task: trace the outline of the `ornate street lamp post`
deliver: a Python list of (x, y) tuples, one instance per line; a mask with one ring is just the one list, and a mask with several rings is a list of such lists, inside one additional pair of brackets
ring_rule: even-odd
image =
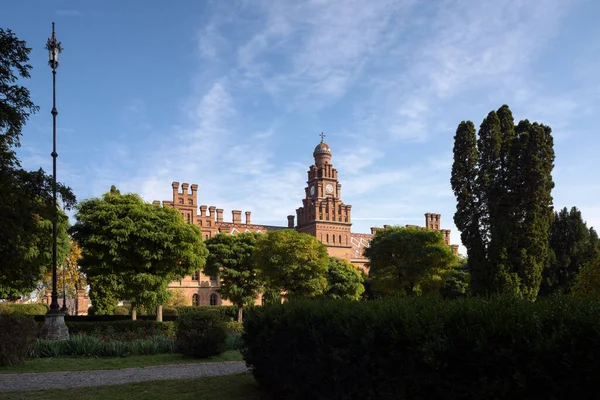
[(57, 198), (56, 167), (56, 159), (58, 155), (56, 151), (56, 117), (58, 113), (56, 106), (56, 70), (58, 67), (58, 57), (62, 50), (61, 43), (56, 40), (56, 36), (54, 30), (54, 23), (52, 23), (52, 37), (47, 41), (46, 48), (49, 52), (49, 66), (51, 67), (53, 76), (53, 107), (51, 111), (53, 118), (53, 150), (51, 154), (53, 161), (53, 179), (52, 183), (54, 211), (53, 216), (53, 237), (52, 260), (52, 298), (50, 308), (45, 318), (45, 323), (42, 335), (48, 339), (63, 340), (68, 339), (69, 333), (64, 321), (64, 313), (59, 310), (58, 296), (56, 287), (57, 285), (57, 221), (58, 217)]

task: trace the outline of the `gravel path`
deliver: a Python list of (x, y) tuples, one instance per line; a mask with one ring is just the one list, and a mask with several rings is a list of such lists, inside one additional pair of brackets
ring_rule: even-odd
[(111, 385), (123, 384), (127, 383), (171, 379), (186, 379), (210, 376), (228, 375), (249, 372), (245, 362), (234, 361), (236, 362), (217, 362), (190, 364), (182, 364), (162, 366), (108, 370), (37, 373), (0, 374), (0, 391), (12, 391), (35, 390), (57, 388), (68, 388)]

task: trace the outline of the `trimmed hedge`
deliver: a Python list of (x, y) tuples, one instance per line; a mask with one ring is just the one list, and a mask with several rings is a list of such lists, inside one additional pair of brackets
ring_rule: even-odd
[(38, 327), (34, 319), (29, 316), (0, 315), (0, 366), (10, 366), (18, 364), (24, 361), (35, 342), (38, 332)]
[(224, 321), (228, 322), (231, 321), (235, 321), (237, 318), (238, 306), (176, 306), (175, 309), (178, 316), (184, 315), (188, 313), (194, 313), (206, 311), (210, 311), (218, 313)]
[(46, 314), (49, 309), (48, 305), (40, 303), (30, 304), (20, 304), (4, 303), (0, 303), (0, 315), (42, 315)]
[(535, 303), (509, 298), (498, 298), (490, 300), (468, 299), (450, 301), (428, 298), (401, 299), (366, 302), (326, 301), (295, 301), (256, 308), (246, 314), (242, 337), (245, 348), (242, 352), (260, 386), (275, 398), (298, 399), (520, 399), (544, 398), (549, 399), (585, 398), (596, 391), (600, 365), (600, 300), (560, 297), (539, 300)]
[(76, 322), (66, 319), (65, 322), (69, 330), (70, 335), (86, 334), (89, 335), (108, 335), (116, 333), (124, 333), (131, 332), (135, 334), (144, 333), (148, 336), (174, 336), (175, 331), (173, 322), (162, 322), (139, 320), (134, 321), (130, 320), (114, 321)]
[[(70, 322), (104, 322), (127, 321), (132, 321), (130, 315), (81, 315), (77, 316), (65, 315), (65, 321)], [(151, 321), (155, 321), (157, 316), (144, 315), (140, 316), (138, 315), (136, 320)], [(163, 322), (171, 321), (175, 321), (178, 317), (174, 315), (164, 316), (163, 314)], [(44, 322), (44, 316), (35, 316), (36, 321), (40, 322)]]

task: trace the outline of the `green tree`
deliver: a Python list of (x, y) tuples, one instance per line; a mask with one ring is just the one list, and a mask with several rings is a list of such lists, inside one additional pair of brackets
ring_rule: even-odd
[(88, 296), (91, 304), (90, 315), (113, 315), (115, 307), (117, 307), (120, 299), (122, 298), (123, 288), (123, 279), (118, 275), (114, 273), (102, 273), (101, 269), (91, 268), (88, 270), (98, 274), (87, 275), (87, 282), (90, 287)]
[(555, 213), (549, 234), (549, 240), (551, 251), (549, 262), (543, 274), (543, 279), (539, 295), (568, 294), (581, 267), (596, 258), (600, 250), (600, 241), (594, 229), (588, 227), (582, 218), (581, 213), (576, 207), (572, 207), (570, 211), (566, 207)]
[(259, 269), (268, 289), (283, 291), (286, 297), (315, 297), (323, 294), (327, 287), (327, 274), (328, 256), (326, 247), (311, 235), (297, 232), (291, 229), (271, 231), (263, 235), (258, 239), (254, 255), (254, 259), (257, 269)]
[(480, 126), (478, 139), (472, 121), (464, 121), (459, 124), (454, 141), (454, 161), (452, 169), (451, 184), (457, 200), (457, 210), (454, 217), (455, 224), (461, 232), (461, 239), (467, 250), (472, 292), (477, 295), (490, 295), (496, 293), (507, 292), (530, 299), (535, 299), (539, 290), (543, 270), (549, 255), (548, 233), (552, 218), (552, 202), (551, 191), (554, 186), (551, 175), (554, 163), (553, 140), (550, 127), (524, 120), (515, 126), (511, 111), (505, 104), (497, 111), (490, 112)]
[(378, 292), (390, 294), (418, 295), (438, 292), (445, 276), (458, 261), (449, 246), (445, 245), (441, 232), (409, 227), (400, 227), (396, 226), (377, 230), (364, 254), (369, 259), (371, 284)]
[(136, 318), (135, 306), (149, 307), (157, 306), (157, 320), (162, 318), (162, 304), (169, 299), (168, 282), (179, 279), (202, 268), (205, 263), (207, 251), (201, 239), (200, 229), (194, 225), (186, 224), (178, 210), (146, 203), (136, 194), (121, 194), (114, 186), (100, 198), (93, 198), (79, 203), (75, 216), (78, 222), (72, 227), (72, 234), (82, 248), (83, 255), (79, 265), (92, 285), (96, 277), (117, 275), (122, 297), (132, 301), (132, 319)]
[(325, 294), (325, 298), (338, 299), (344, 299), (359, 300), (365, 291), (363, 275), (359, 269), (348, 261), (333, 257), (329, 257), (327, 276), (327, 288)]
[(219, 292), (223, 298), (229, 300), (238, 307), (237, 321), (242, 322), (244, 305), (253, 304), (263, 285), (258, 276), (258, 272), (253, 260), (253, 254), (258, 237), (262, 234), (256, 233), (242, 233), (238, 235), (232, 235), (221, 233), (204, 241), (208, 250), (207, 262), (203, 273), (210, 276), (219, 276), (220, 282)]
[(575, 296), (598, 296), (600, 293), (600, 253), (594, 258), (583, 265), (578, 273), (572, 286), (571, 291)]
[[(19, 147), (23, 127), (31, 114), (35, 113), (38, 109), (31, 100), (29, 90), (19, 84), (20, 79), (29, 78), (31, 67), (28, 63), (30, 50), (25, 42), (18, 39), (12, 31), (0, 29), (0, 200), (0, 287), (0, 298), (14, 298), (33, 291), (52, 262), (46, 256), (52, 245), (51, 234), (49, 241), (46, 221), (52, 221), (58, 211), (52, 195), (52, 179), (41, 170), (29, 171), (22, 169), (14, 149)], [(61, 184), (57, 184), (57, 190), (66, 209), (70, 209), (76, 199), (70, 189)]]
[(468, 259), (462, 256), (459, 256), (458, 264), (453, 268), (446, 277), (440, 291), (441, 297), (448, 299), (454, 299), (467, 296), (469, 288), (470, 275), (468, 269)]

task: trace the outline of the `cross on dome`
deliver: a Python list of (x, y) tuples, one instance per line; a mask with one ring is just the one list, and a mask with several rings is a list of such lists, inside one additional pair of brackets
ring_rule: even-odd
[(321, 142), (323, 142), (325, 136), (326, 136), (322, 131), (319, 136), (321, 137)]

